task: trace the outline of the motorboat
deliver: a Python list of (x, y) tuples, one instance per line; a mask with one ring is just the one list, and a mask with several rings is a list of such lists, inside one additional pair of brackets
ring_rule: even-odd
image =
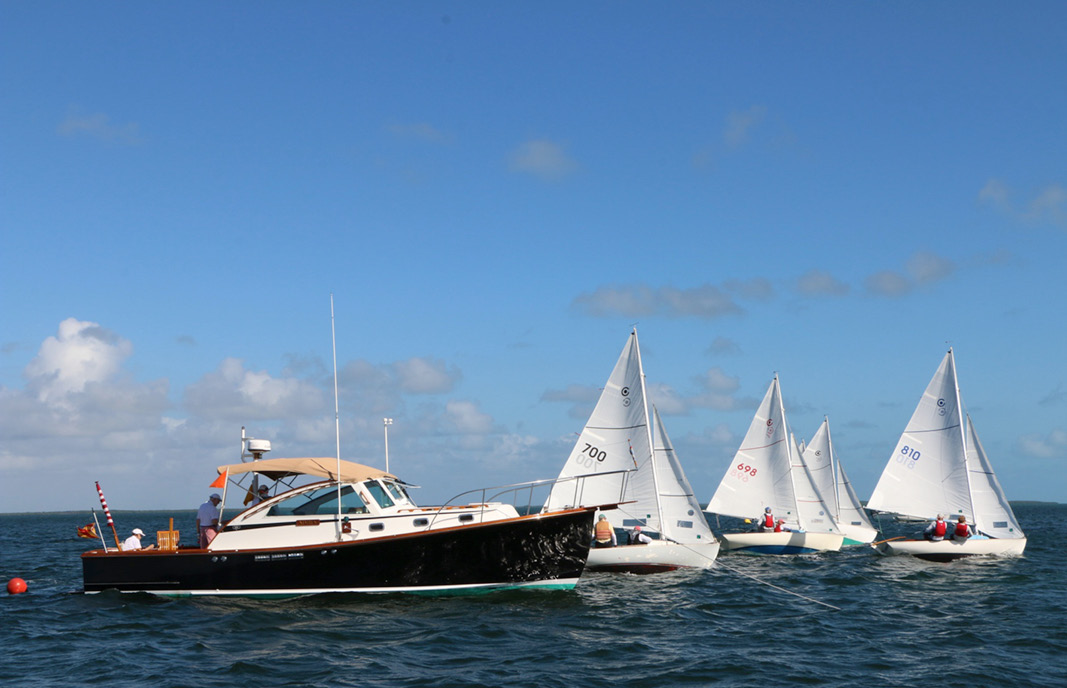
[[(556, 481), (551, 480), (470, 491), (438, 507), (420, 507), (411, 499), (407, 484), (389, 472), (357, 463), (330, 458), (276, 458), (220, 466), (216, 469), (223, 486), (222, 513), (225, 517), (227, 500), (239, 504), (239, 512), (228, 520), (220, 519), (220, 531), (205, 548), (180, 546), (131, 551), (97, 548), (81, 555), (85, 593), (113, 590), (171, 596), (222, 596), (283, 597), (322, 593), (415, 592), (438, 593), (475, 592), (506, 588), (570, 589), (576, 585), (588, 557), (594, 514), (601, 508), (612, 508), (616, 504), (600, 504), (545, 511), (529, 508), (522, 514), (515, 502), (493, 501), (509, 495), (516, 502), (540, 488), (552, 489)], [(255, 485), (273, 483), (265, 501), (246, 506)]]

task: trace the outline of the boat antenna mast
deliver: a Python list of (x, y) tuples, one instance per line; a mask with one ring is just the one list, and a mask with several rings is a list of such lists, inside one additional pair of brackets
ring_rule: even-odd
[(341, 468), (339, 414), (336, 345), (334, 306), (333, 294), (331, 292), (330, 297), (331, 325), (332, 351), (334, 378), (335, 416), (336, 449), (337, 471), (336, 477), (337, 485), (337, 507), (338, 511), (337, 528), (337, 539), (341, 540), (341, 520), (342, 516), (341, 493)]

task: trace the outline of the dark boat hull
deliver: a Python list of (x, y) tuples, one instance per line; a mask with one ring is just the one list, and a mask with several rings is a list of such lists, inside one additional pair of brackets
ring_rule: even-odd
[(239, 550), (199, 550), (120, 552), (89, 551), (82, 555), (84, 591), (90, 593), (111, 589), (174, 596), (200, 595), (283, 596), (335, 592), (454, 592), (513, 587), (571, 588), (577, 582), (588, 556), (594, 510), (582, 509), (354, 542), (337, 542), (301, 547)]

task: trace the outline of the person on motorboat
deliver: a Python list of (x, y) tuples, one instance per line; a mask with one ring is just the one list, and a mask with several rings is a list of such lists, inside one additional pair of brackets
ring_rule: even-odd
[(263, 484), (264, 485), (260, 485), (256, 494), (251, 501), (251, 505), (254, 506), (264, 501), (269, 498), (269, 489), (267, 485)]
[(218, 506), (221, 501), (221, 496), (214, 492), (198, 509), (196, 522), (198, 535), (198, 546), (203, 549), (211, 542), (218, 533), (218, 525), (220, 514)]
[(605, 514), (600, 514), (594, 529), (594, 546), (598, 548), (613, 547), (617, 545), (617, 537), (611, 524)]
[(132, 551), (146, 549), (154, 549), (156, 545), (150, 545), (147, 547), (142, 547), (141, 540), (145, 535), (144, 531), (139, 528), (134, 528), (130, 536), (123, 542), (122, 549), (124, 551)]
[(952, 534), (952, 539), (959, 540), (965, 540), (975, 535), (973, 527), (968, 524), (964, 515), (959, 515), (955, 528)]
[(948, 528), (943, 514), (938, 514), (936, 520), (930, 523), (925, 529), (923, 534), (925, 539), (930, 541), (937, 542), (943, 541), (948, 532)]
[(629, 545), (640, 545), (649, 544), (652, 542), (652, 538), (642, 532), (641, 531), (641, 525), (635, 526), (629, 537)]

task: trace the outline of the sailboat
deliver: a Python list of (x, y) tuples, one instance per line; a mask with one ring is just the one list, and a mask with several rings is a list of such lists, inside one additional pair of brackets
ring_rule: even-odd
[[(546, 512), (577, 505), (618, 503), (617, 508), (601, 511), (615, 530), (640, 528), (653, 539), (649, 545), (629, 545), (622, 542), (612, 547), (592, 547), (585, 570), (639, 573), (652, 573), (684, 568), (708, 568), (715, 559), (720, 547), (707, 523), (675, 453), (658, 412), (652, 408), (653, 423), (649, 423), (649, 410), (637, 334), (635, 329), (630, 335), (592, 413), (561, 472), (556, 487), (550, 494), (544, 508)], [(581, 475), (615, 472), (619, 479), (584, 480), (582, 492), (575, 495), (574, 483), (565, 480)]]
[(824, 420), (810, 442), (802, 446), (802, 455), (805, 463), (819, 492), (823, 495), (832, 516), (839, 529), (845, 535), (844, 546), (870, 543), (876, 539), (877, 531), (860, 502), (846, 475), (834, 448), (827, 416)]
[(797, 554), (839, 550), (844, 539), (819, 491), (813, 482), (795, 439), (788, 429), (778, 378), (776, 374), (727, 472), (706, 508), (706, 512), (742, 518), (753, 518), (769, 507), (776, 518), (783, 517), (790, 532), (755, 532), (723, 533), (721, 537), (725, 549), (761, 554)]
[(953, 351), (950, 347), (930, 382), (886, 466), (868, 503), (868, 509), (933, 520), (937, 514), (963, 515), (979, 534), (969, 538), (938, 541), (895, 539), (878, 544), (876, 549), (885, 554), (909, 554), (932, 561), (948, 561), (971, 555), (1020, 556), (1026, 547), (1026, 538), (998, 481), (969, 415), (964, 413), (959, 390)]

